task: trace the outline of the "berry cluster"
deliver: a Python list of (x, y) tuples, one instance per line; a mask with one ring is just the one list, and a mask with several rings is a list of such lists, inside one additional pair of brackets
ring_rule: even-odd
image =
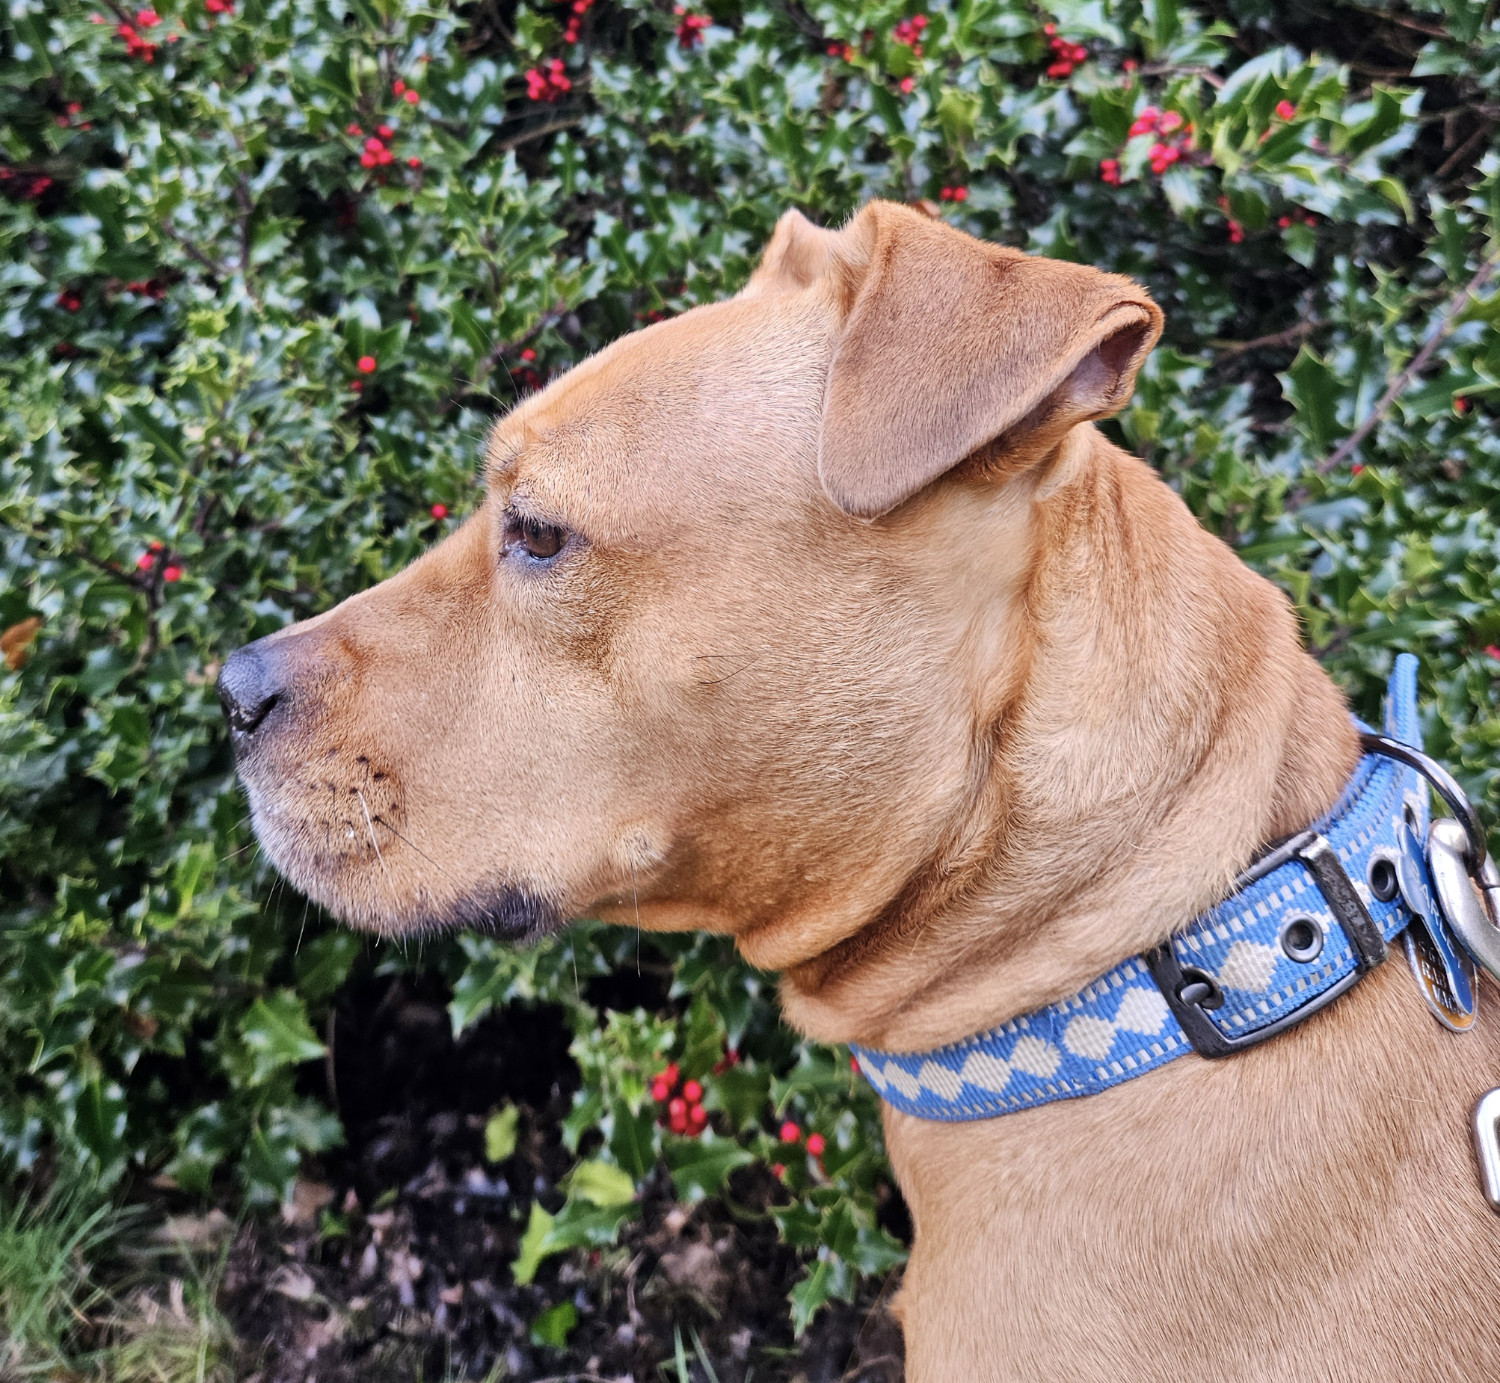
[(59, 293), (56, 299), (57, 306), (71, 313), (75, 313), (82, 308), (82, 299), (74, 290), (68, 289)]
[(1291, 213), (1279, 217), (1277, 223), (1278, 227), (1284, 230), (1289, 229), (1295, 224), (1304, 224), (1311, 227), (1317, 225), (1317, 217), (1301, 208), (1295, 208)]
[(533, 390), (540, 388), (543, 382), (540, 374), (534, 367), (538, 354), (534, 349), (527, 347), (518, 354), (523, 366), (513, 372), (514, 378), (525, 388)]
[(703, 1102), (703, 1087), (699, 1081), (690, 1078), (679, 1087), (680, 1069), (674, 1061), (653, 1077), (650, 1090), (653, 1100), (663, 1107), (658, 1121), (676, 1135), (697, 1138), (707, 1128), (708, 1118)]
[(564, 31), (564, 42), (571, 45), (579, 42), (583, 16), (589, 11), (595, 0), (573, 0), (571, 7), (571, 14)]
[(967, 200), (968, 194), (968, 187), (961, 185), (956, 186), (944, 186), (939, 190), (939, 201), (961, 203)]
[(911, 47), (914, 56), (921, 57), (923, 52), (921, 38), (929, 22), (928, 17), (924, 14), (919, 14), (910, 18), (899, 21), (892, 30), (892, 37), (895, 42)]
[[(74, 127), (75, 118), (80, 115), (83, 109), (82, 104), (78, 102), (70, 102), (66, 104), (65, 113), (57, 115), (55, 119), (56, 125), (61, 128)], [(92, 129), (92, 123), (88, 121), (77, 121), (77, 128), (85, 130)]]
[(151, 279), (147, 280), (128, 281), (124, 286), (125, 291), (157, 301), (163, 300), (166, 296), (168, 285), (165, 280)]
[[(1164, 110), (1147, 104), (1129, 127), (1127, 139), (1155, 135), (1169, 138), (1156, 138), (1147, 153), (1152, 172), (1158, 176), (1190, 154), (1193, 140), (1193, 128), (1178, 111)], [(1119, 158), (1105, 158), (1100, 163), (1100, 179), (1110, 186), (1117, 186), (1122, 182)]]
[(204, 7), (207, 12), (218, 15), (232, 16), (234, 12), (231, 0), (204, 0)]
[[(116, 32), (125, 42), (128, 56), (140, 58), (143, 62), (152, 63), (158, 49), (156, 44), (144, 38), (138, 30), (151, 30), (161, 24), (161, 17), (153, 8), (143, 8), (136, 13), (134, 25), (122, 22), (117, 27)], [(175, 41), (176, 34), (168, 35), (168, 42)]]
[[(799, 1125), (795, 1121), (787, 1120), (779, 1128), (778, 1135), (780, 1144), (791, 1147), (804, 1146), (803, 1134)], [(814, 1132), (807, 1135), (805, 1141), (806, 1152), (815, 1159), (819, 1159), (819, 1168), (822, 1169), (821, 1158), (826, 1148), (826, 1140), (820, 1133)], [(786, 1170), (785, 1163), (777, 1163), (772, 1166), (773, 1173), (779, 1178), (783, 1176)]]
[[(143, 573), (149, 573), (155, 569), (165, 552), (165, 544), (159, 541), (153, 541), (148, 546), (148, 550), (140, 555), (136, 562), (137, 569)], [(180, 580), (184, 573), (183, 567), (177, 562), (170, 562), (162, 568), (161, 575), (163, 582), (174, 583)]]
[(709, 16), (689, 13), (684, 5), (675, 5), (674, 14), (680, 18), (675, 30), (680, 46), (685, 50), (691, 50), (702, 41), (703, 33), (712, 22)]
[(1043, 32), (1049, 39), (1048, 46), (1053, 58), (1045, 73), (1050, 78), (1061, 80), (1070, 76), (1076, 67), (1088, 59), (1089, 53), (1085, 46), (1071, 41), (1057, 34), (1057, 24), (1049, 22), (1043, 26)]
[(0, 167), (0, 188), (8, 196), (20, 201), (37, 200), (49, 189), (53, 186), (53, 179), (45, 174), (33, 173), (25, 173), (9, 167)]
[(834, 41), (827, 44), (827, 52), (830, 57), (841, 58), (846, 62), (853, 62), (857, 54), (855, 47), (851, 44)]
[[(394, 162), (395, 156), (391, 145), (397, 133), (396, 127), (389, 122), (379, 124), (370, 136), (365, 137), (360, 157), (361, 166), (367, 169), (384, 167)], [(393, 83), (392, 91), (395, 95), (414, 105), (420, 100), (419, 94), (400, 79)], [(364, 130), (358, 122), (350, 122), (346, 127), (345, 133), (354, 138), (364, 137)], [(407, 165), (414, 169), (421, 168), (421, 158), (411, 156), (406, 159)]]
[(529, 100), (554, 102), (573, 88), (571, 80), (567, 77), (563, 60), (558, 57), (547, 62), (544, 70), (534, 67), (525, 72)]

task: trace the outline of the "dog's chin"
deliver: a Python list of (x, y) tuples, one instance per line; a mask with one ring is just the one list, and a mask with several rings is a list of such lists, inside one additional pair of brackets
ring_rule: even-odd
[(388, 939), (429, 936), (465, 931), (520, 945), (534, 943), (562, 929), (569, 918), (554, 898), (525, 886), (504, 882), (479, 882), (466, 893), (445, 897), (432, 891), (427, 877), (408, 889), (402, 859), (390, 860), (370, 850), (368, 856), (357, 850), (335, 854), (309, 847), (309, 832), (280, 815), (252, 811), (256, 833), (271, 863), (294, 887), (349, 928)]
[(553, 900), (518, 886), (491, 886), (448, 901), (424, 897), (402, 905), (388, 905), (361, 890), (358, 902), (320, 878), (300, 881), (292, 871), (284, 871), (293, 884), (349, 928), (388, 939), (435, 936), (457, 932), (470, 932), (515, 945), (531, 945), (562, 929), (569, 920)]

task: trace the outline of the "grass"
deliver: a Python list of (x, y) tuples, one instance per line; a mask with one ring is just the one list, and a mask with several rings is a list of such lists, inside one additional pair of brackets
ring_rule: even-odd
[(224, 1257), (208, 1263), (179, 1244), (165, 1251), (185, 1266), (181, 1276), (164, 1271), (162, 1249), (138, 1257), (143, 1265), (103, 1279), (99, 1264), (116, 1261), (119, 1244), (137, 1217), (85, 1186), (56, 1184), (45, 1192), (0, 1190), (0, 1381), (14, 1383), (35, 1379), (63, 1383), (232, 1383), (239, 1347), (231, 1327), (214, 1303)]

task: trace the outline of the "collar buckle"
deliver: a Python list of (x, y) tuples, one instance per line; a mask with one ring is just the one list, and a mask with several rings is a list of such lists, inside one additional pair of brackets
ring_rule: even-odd
[(1356, 967), (1331, 986), (1265, 1026), (1237, 1035), (1227, 1035), (1207, 1014), (1223, 1004), (1223, 993), (1215, 981), (1195, 967), (1181, 965), (1169, 939), (1141, 958), (1193, 1048), (1205, 1058), (1229, 1056), (1275, 1036), (1332, 1002), (1387, 957), (1388, 948), (1380, 927), (1373, 920), (1329, 841), (1320, 833), (1310, 829), (1292, 837), (1267, 852), (1238, 876), (1231, 891), (1237, 893), (1284, 865), (1295, 862), (1306, 868), (1349, 941)]

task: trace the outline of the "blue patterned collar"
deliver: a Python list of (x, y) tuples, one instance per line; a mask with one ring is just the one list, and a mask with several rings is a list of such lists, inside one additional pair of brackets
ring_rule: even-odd
[[(974, 1121), (1103, 1091), (1194, 1050), (1205, 1056), (1223, 1056), (1271, 1036), (1331, 1002), (1385, 957), (1387, 946), (1415, 916), (1402, 895), (1425, 897), (1427, 784), (1416, 770), (1383, 755), (1367, 754), (1331, 811), (1313, 827), (1269, 853), (1239, 877), (1230, 895), (1150, 954), (1125, 960), (1075, 995), (933, 1052), (906, 1054), (852, 1047), (863, 1073), (891, 1106), (913, 1116), (940, 1121)], [(1416, 702), (1416, 657), (1398, 656), (1388, 687), (1384, 731), (1392, 739), (1421, 748)]]

